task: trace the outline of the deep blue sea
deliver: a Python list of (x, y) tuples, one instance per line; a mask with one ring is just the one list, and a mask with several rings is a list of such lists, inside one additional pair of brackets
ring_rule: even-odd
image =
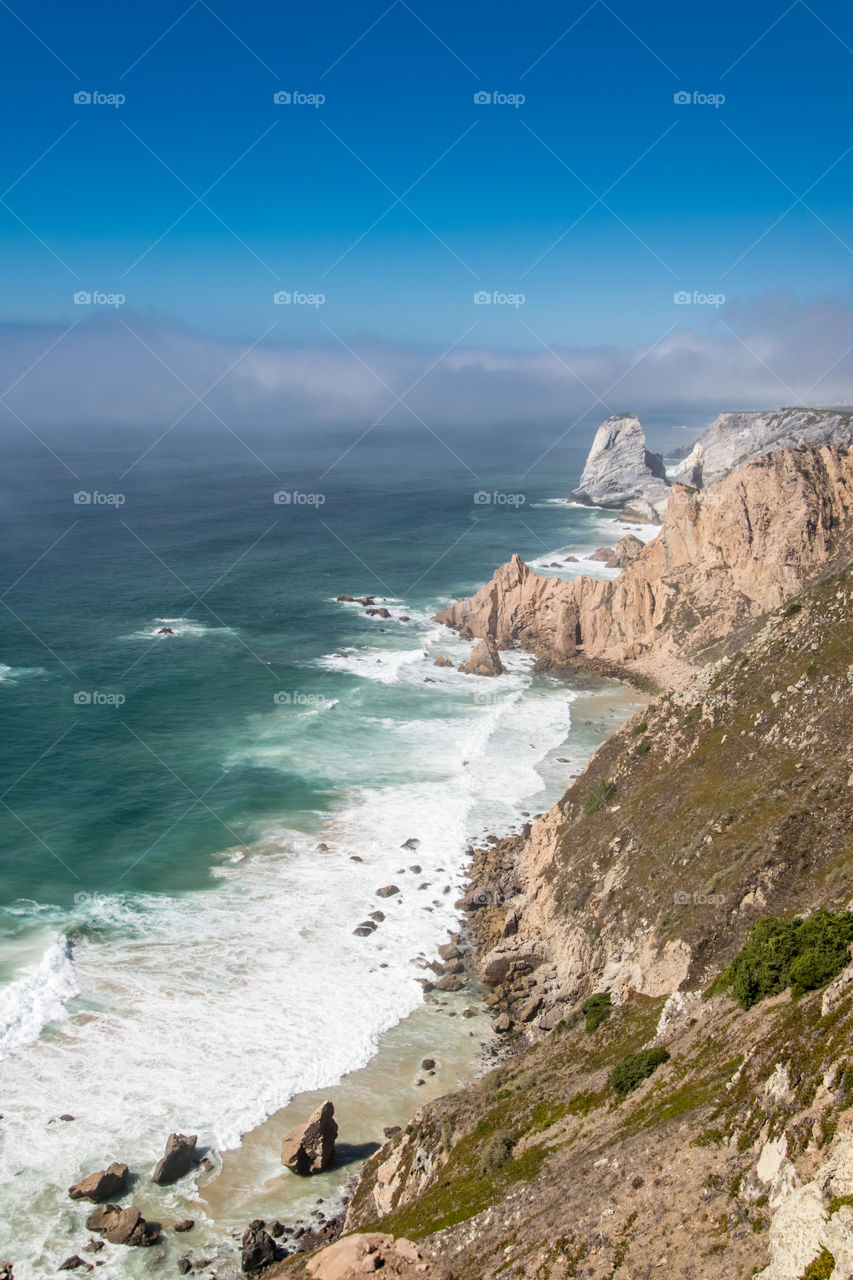
[[(525, 477), (521, 461), (482, 436), (448, 449), (428, 436), (375, 431), (348, 452), (354, 436), (242, 443), (227, 435), (169, 435), (139, 459), (155, 438), (86, 437), (48, 442), (58, 456), (25, 435), (4, 442), (0, 651), (0, 1154), (6, 1187), (0, 1225), (0, 1256), (15, 1256), (16, 1280), (41, 1275), (79, 1241), (78, 1216), (63, 1191), (82, 1171), (102, 1167), (120, 1133), (122, 1160), (153, 1161), (170, 1129), (197, 1132), (217, 1149), (227, 1148), (300, 1090), (325, 1087), (370, 1058), (380, 1034), (411, 1011), (422, 996), (412, 958), (447, 939), (469, 842), (553, 803), (603, 727), (571, 725), (572, 690), (511, 653), (509, 676), (492, 682), (433, 665), (439, 654), (462, 662), (471, 647), (431, 620), (442, 604), (475, 591), (512, 552), (562, 575), (606, 571), (584, 557), (627, 531), (607, 513), (565, 504), (586, 452), (562, 446)], [(371, 939), (352, 934), (389, 880), (402, 886)], [(374, 596), (390, 619), (335, 600), (342, 593)], [(345, 1010), (345, 1016), (318, 1018), (317, 1008)]]

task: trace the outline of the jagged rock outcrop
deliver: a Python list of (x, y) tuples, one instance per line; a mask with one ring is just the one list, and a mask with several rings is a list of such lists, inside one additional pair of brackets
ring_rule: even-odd
[(619, 509), (636, 500), (643, 500), (652, 509), (654, 519), (659, 519), (666, 505), (669, 489), (662, 457), (647, 450), (645, 436), (640, 422), (633, 414), (623, 413), (611, 417), (598, 428), (578, 487), (571, 496), (576, 502)]
[(107, 1201), (122, 1194), (126, 1188), (129, 1170), (127, 1165), (119, 1162), (112, 1162), (107, 1169), (95, 1172), (70, 1187), (68, 1194), (74, 1200), (86, 1199), (96, 1203)]
[(137, 1206), (122, 1207), (112, 1204), (107, 1204), (96, 1209), (86, 1220), (86, 1229), (96, 1232), (110, 1243), (146, 1247), (156, 1244), (161, 1239), (161, 1233), (158, 1225), (145, 1220)]
[(369, 1233), (345, 1236), (316, 1255), (306, 1264), (306, 1271), (313, 1280), (360, 1280), (366, 1274), (382, 1270), (382, 1274), (400, 1280), (453, 1280), (452, 1273), (445, 1267), (429, 1260), (416, 1245), (406, 1239), (397, 1239), (385, 1233)]
[(466, 674), (472, 674), (487, 677), (496, 677), (506, 673), (506, 668), (501, 661), (497, 647), (494, 641), (490, 636), (486, 636), (476, 643), (470, 657), (467, 661), (459, 666), (459, 671)]
[(730, 412), (721, 414), (696, 442), (691, 452), (680, 463), (673, 474), (673, 479), (698, 488), (706, 488), (722, 479), (747, 460), (775, 450), (809, 444), (816, 447), (828, 444), (841, 448), (853, 447), (853, 413), (810, 409), (782, 409), (772, 412)]
[(282, 1163), (293, 1172), (303, 1176), (321, 1172), (330, 1167), (334, 1158), (335, 1144), (339, 1128), (334, 1118), (334, 1107), (332, 1101), (326, 1101), (314, 1111), (307, 1122), (288, 1133), (282, 1141), (281, 1156)]
[(491, 638), (500, 649), (520, 646), (558, 664), (578, 658), (637, 668), (669, 684), (667, 667), (720, 640), (741, 625), (788, 600), (833, 554), (850, 522), (853, 497), (853, 459), (833, 447), (785, 450), (750, 461), (708, 492), (674, 485), (661, 531), (614, 580), (581, 577), (570, 583), (536, 574), (516, 555), (497, 570), (492, 580), (470, 599), (459, 601), (437, 615), (437, 620), (474, 636)]
[(270, 1265), (278, 1259), (278, 1251), (274, 1238), (267, 1232), (265, 1220), (255, 1219), (245, 1231), (242, 1238), (241, 1257), (241, 1266), (244, 1273), (250, 1274)]
[(196, 1149), (197, 1135), (186, 1135), (174, 1133), (169, 1137), (164, 1155), (154, 1168), (151, 1176), (153, 1182), (163, 1185), (171, 1184), (183, 1177), (194, 1167), (198, 1159)]

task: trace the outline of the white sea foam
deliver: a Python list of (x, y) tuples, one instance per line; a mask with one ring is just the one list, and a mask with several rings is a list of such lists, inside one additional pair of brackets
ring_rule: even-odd
[(0, 1058), (14, 1049), (35, 1040), (46, 1026), (67, 1017), (66, 1002), (78, 994), (71, 944), (65, 934), (57, 934), (37, 964), (31, 966), (19, 977), (0, 991)]
[(13, 667), (6, 664), (0, 663), (0, 683), (15, 683), (19, 680), (31, 676), (41, 676), (46, 675), (45, 669), (40, 667)]

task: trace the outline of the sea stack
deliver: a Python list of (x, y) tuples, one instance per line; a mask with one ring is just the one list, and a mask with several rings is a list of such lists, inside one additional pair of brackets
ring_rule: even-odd
[(669, 489), (661, 456), (647, 451), (644, 430), (636, 416), (630, 413), (621, 413), (606, 420), (597, 431), (585, 465), (579, 486), (571, 495), (572, 499), (583, 504), (621, 509), (632, 503), (632, 516), (660, 522), (664, 513), (669, 495)]

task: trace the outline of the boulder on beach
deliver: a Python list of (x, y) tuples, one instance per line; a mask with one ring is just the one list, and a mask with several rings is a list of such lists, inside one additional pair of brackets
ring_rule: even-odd
[(174, 1231), (178, 1233), (186, 1233), (193, 1229), (195, 1222), (193, 1219), (186, 1219), (176, 1223), (174, 1226)]
[(615, 547), (607, 546), (598, 549), (589, 555), (589, 560), (596, 562), (609, 562), (616, 554)]
[(389, 898), (400, 893), (400, 890), (398, 886), (391, 884), (377, 889), (376, 895), (382, 898)]
[(86, 1220), (86, 1229), (99, 1233), (108, 1243), (147, 1247), (156, 1244), (161, 1236), (159, 1225), (146, 1221), (136, 1206), (121, 1207), (113, 1204), (99, 1206)]
[(407, 1239), (397, 1239), (385, 1233), (359, 1233), (343, 1237), (313, 1256), (306, 1264), (306, 1271), (313, 1280), (360, 1280), (365, 1274), (379, 1271), (395, 1280), (453, 1280), (452, 1272), (443, 1266), (427, 1259), (417, 1246)]
[(326, 1101), (313, 1112), (306, 1124), (298, 1127), (286, 1135), (282, 1142), (281, 1155), (282, 1163), (293, 1172), (303, 1176), (321, 1172), (329, 1168), (333, 1160), (338, 1129), (334, 1116), (334, 1107), (332, 1101)]
[(88, 1270), (93, 1270), (93, 1265), (75, 1254), (65, 1259), (58, 1267), (58, 1271), (73, 1270), (82, 1267)]
[(434, 666), (444, 668), (452, 668), (453, 664), (452, 660), (443, 656), (438, 656), (433, 663)]
[(89, 1200), (96, 1203), (101, 1203), (123, 1194), (126, 1188), (129, 1170), (127, 1165), (119, 1162), (113, 1162), (105, 1169), (91, 1174), (69, 1188), (68, 1195), (75, 1200)]
[(409, 837), (401, 844), (401, 848), (413, 851), (419, 847), (421, 841), (416, 837)]
[(245, 1273), (251, 1273), (276, 1261), (278, 1254), (276, 1245), (272, 1237), (265, 1229), (266, 1225), (265, 1221), (259, 1219), (253, 1221), (243, 1234), (242, 1243), (241, 1263), (242, 1269)]
[(459, 666), (459, 671), (463, 673), (491, 677), (495, 677), (506, 673), (507, 669), (501, 661), (497, 647), (491, 636), (478, 640), (473, 649), (469, 660)]
[(196, 1150), (197, 1136), (172, 1133), (168, 1139), (164, 1156), (157, 1164), (151, 1176), (155, 1183), (165, 1185), (173, 1183), (187, 1174), (194, 1166), (198, 1159)]

